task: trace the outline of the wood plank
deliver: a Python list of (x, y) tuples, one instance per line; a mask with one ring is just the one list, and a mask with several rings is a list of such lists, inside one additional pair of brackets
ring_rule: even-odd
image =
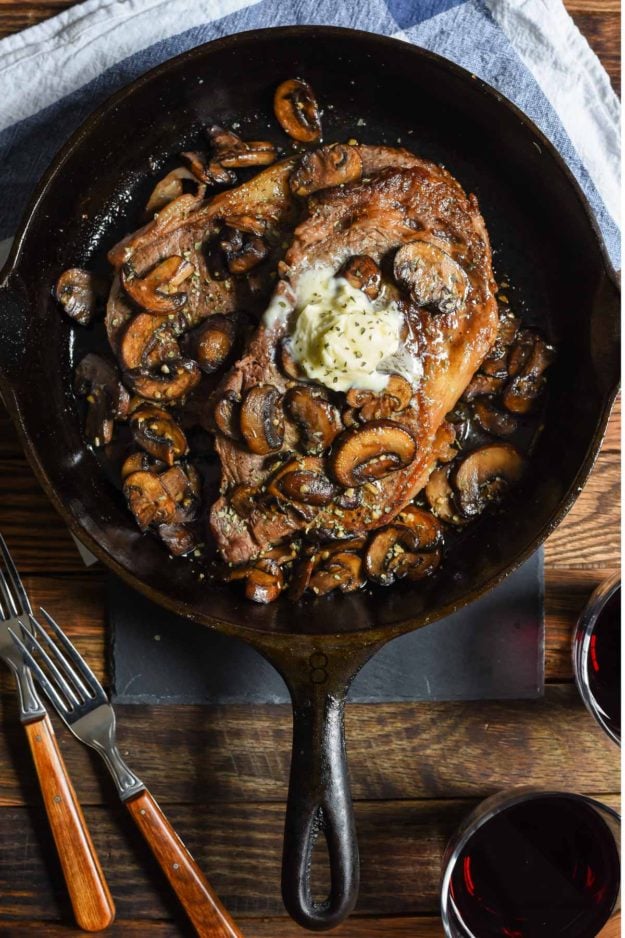
[[(442, 924), (437, 917), (387, 917), (376, 919), (352, 916), (347, 922), (332, 931), (332, 936), (339, 938), (445, 938)], [(245, 916), (238, 916), (237, 923), (243, 931), (245, 938), (302, 938), (311, 934), (285, 917), (256, 919)], [(68, 938), (73, 935), (85, 935), (77, 929), (66, 925), (51, 923), (47, 921), (31, 922), (20, 921), (17, 926), (3, 925), (2, 932), (5, 938), (40, 938), (45, 934), (46, 938)], [(117, 920), (107, 931), (107, 938), (144, 938), (146, 927), (145, 923), (128, 920)], [(149, 930), (151, 938), (181, 938), (192, 934), (182, 923), (150, 921)]]
[(615, 91), (620, 95), (621, 89), (621, 66), (620, 45), (621, 23), (620, 11), (611, 9), (607, 11), (586, 8), (570, 11), (574, 22), (582, 33), (608, 73)]
[[(504, 787), (527, 784), (562, 787), (583, 792), (619, 790), (620, 757), (618, 748), (608, 739), (586, 711), (574, 685), (549, 686), (545, 699), (533, 701), (480, 701), (455, 703), (350, 705), (347, 710), (347, 739), (354, 799), (363, 800), (484, 797)], [(138, 706), (117, 707), (120, 746), (137, 773), (154, 789), (155, 796), (164, 803), (208, 803), (244, 801), (281, 802), (285, 799), (291, 752), (291, 713), (288, 705), (248, 707)], [(39, 805), (40, 799), (16, 714), (15, 696), (3, 695), (0, 728), (0, 806)], [(103, 765), (55, 722), (61, 747), (82, 804), (91, 805), (110, 799), (111, 787)]]
[[(361, 802), (355, 806), (361, 857), (361, 888), (356, 914), (382, 916), (437, 915), (441, 859), (448, 840), (477, 802), (475, 800)], [(172, 823), (233, 915), (265, 917), (283, 914), (279, 883), (283, 824), (283, 805), (248, 803), (197, 806), (173, 805), (166, 808)], [(47, 839), (44, 817), (38, 808), (3, 808), (0, 813), (4, 835), (0, 843), (0, 890), (4, 920), (34, 919), (67, 920), (63, 884)], [(178, 917), (175, 901), (163, 886), (162, 875), (121, 804), (111, 808), (91, 807), (84, 812), (105, 867), (120, 919), (151, 921)], [(618, 807), (617, 796), (602, 797), (603, 802)]]

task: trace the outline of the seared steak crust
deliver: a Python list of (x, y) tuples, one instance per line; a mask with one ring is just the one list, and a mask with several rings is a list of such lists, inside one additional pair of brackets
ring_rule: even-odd
[[(277, 288), (287, 300), (292, 299), (302, 272), (317, 266), (331, 267), (336, 273), (352, 255), (369, 255), (385, 270), (399, 246), (422, 240), (445, 251), (464, 271), (468, 285), (465, 301), (457, 311), (434, 312), (403, 294), (399, 301), (406, 327), (405, 348), (421, 365), (410, 406), (395, 419), (411, 433), (417, 444), (415, 457), (408, 466), (359, 487), (355, 504), (338, 496), (326, 505), (308, 506), (306, 512), (268, 498), (265, 486), (279, 462), (298, 455), (298, 429), (287, 422), (282, 447), (269, 456), (255, 455), (243, 443), (217, 431), (216, 448), (222, 467), (221, 496), (210, 512), (211, 528), (224, 559), (233, 565), (248, 562), (276, 544), (305, 531), (326, 541), (364, 533), (390, 521), (423, 488), (436, 462), (439, 447), (447, 444), (445, 416), (454, 406), (496, 339), (498, 316), (488, 236), (475, 196), (468, 196), (446, 170), (400, 149), (362, 147), (363, 179), (315, 194), (309, 199), (307, 217), (297, 228), (281, 269), (282, 279)], [(221, 390), (241, 400), (249, 389), (263, 383), (283, 393), (297, 382), (283, 374), (278, 363), (280, 343), (288, 331), (288, 323), (280, 319), (269, 326), (262, 322), (251, 338), (244, 354), (222, 381)], [(230, 505), (230, 493), (239, 484), (253, 487), (255, 494), (244, 518)], [(327, 463), (327, 453), (321, 457), (321, 466)]]

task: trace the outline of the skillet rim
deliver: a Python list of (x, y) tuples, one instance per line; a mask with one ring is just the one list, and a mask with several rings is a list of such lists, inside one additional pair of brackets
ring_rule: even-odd
[[(10, 252), (0, 274), (0, 290), (11, 288), (11, 278), (19, 273), (20, 256), (31, 226), (35, 223), (40, 203), (64, 169), (64, 164), (97, 125), (106, 120), (117, 105), (157, 78), (178, 67), (181, 63), (203, 58), (215, 51), (230, 50), (250, 42), (261, 46), (265, 37), (322, 39), (331, 37), (354, 43), (366, 42), (384, 50), (401, 47), (404, 52), (429, 61), (494, 100), (495, 107), (508, 110), (523, 126), (536, 143), (548, 153), (579, 203), (599, 251), (606, 278), (616, 294), (620, 293), (618, 276), (611, 262), (596, 218), (578, 181), (560, 153), (533, 121), (510, 100), (482, 79), (447, 58), (420, 46), (370, 32), (342, 27), (317, 25), (296, 25), (244, 31), (219, 38), (185, 51), (155, 66), (103, 101), (72, 134), (55, 156), (37, 185), (21, 218)], [(202, 625), (241, 637), (257, 646), (273, 644), (275, 640), (304, 638), (322, 641), (332, 638), (363, 645), (386, 640), (439, 620), (470, 604), (502, 582), (536, 551), (559, 525), (574, 504), (595, 463), (619, 386), (619, 382), (604, 392), (601, 411), (583, 460), (571, 484), (562, 497), (558, 508), (515, 559), (481, 586), (473, 588), (458, 602), (450, 603), (411, 619), (339, 633), (284, 632), (250, 626), (207, 615), (145, 583), (123, 565), (87, 531), (71, 511), (65, 507), (48, 477), (22, 418), (19, 400), (7, 378), (0, 373), (0, 379), (9, 392), (4, 400), (26, 455), (43, 489), (72, 534), (123, 581), (159, 605)]]

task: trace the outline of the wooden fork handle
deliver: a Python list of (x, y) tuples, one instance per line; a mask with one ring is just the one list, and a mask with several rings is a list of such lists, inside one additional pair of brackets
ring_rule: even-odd
[(98, 931), (106, 928), (114, 921), (115, 907), (86, 824), (84, 817), (56, 740), (54, 730), (49, 718), (46, 714), (42, 719), (24, 725), (29, 743), (47, 814), (77, 923), (84, 931)]
[(244, 938), (202, 873), (197, 864), (182, 842), (150, 793), (145, 790), (125, 802), (129, 811), (170, 883), (200, 938)]

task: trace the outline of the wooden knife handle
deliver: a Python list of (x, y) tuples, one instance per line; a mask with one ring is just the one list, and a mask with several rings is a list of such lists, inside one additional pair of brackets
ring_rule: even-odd
[(80, 806), (57, 743), (51, 722), (46, 714), (42, 719), (26, 724), (25, 729), (39, 781), (48, 818), (60, 860), (77, 923), (84, 931), (98, 931), (106, 928), (114, 921), (115, 907)]
[(149, 792), (145, 790), (125, 802), (129, 811), (178, 897), (197, 933), (202, 938), (243, 938), (242, 934), (203, 875), (197, 864)]

